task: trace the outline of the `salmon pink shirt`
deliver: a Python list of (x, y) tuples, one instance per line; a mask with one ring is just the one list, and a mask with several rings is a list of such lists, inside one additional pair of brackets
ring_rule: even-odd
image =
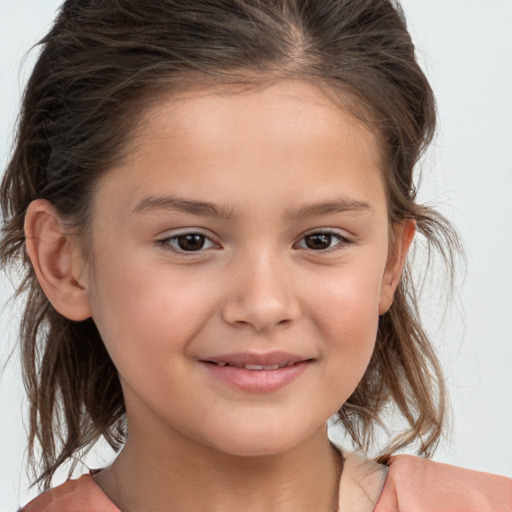
[[(460, 468), (409, 455), (400, 455), (392, 457), (388, 466), (384, 466), (356, 454), (347, 455), (343, 453), (345, 461), (340, 483), (339, 502), (339, 512), (512, 512), (512, 480), (508, 478)], [(122, 512), (109, 499), (95, 482), (91, 473), (69, 481), (40, 495), (23, 508), (20, 512)]]

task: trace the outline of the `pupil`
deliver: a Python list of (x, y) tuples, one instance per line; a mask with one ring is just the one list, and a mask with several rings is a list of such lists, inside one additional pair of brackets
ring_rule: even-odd
[(202, 249), (204, 245), (205, 241), (205, 236), (198, 234), (189, 234), (183, 235), (178, 237), (178, 244), (181, 249), (187, 251), (196, 251)]
[(319, 250), (323, 249), (327, 249), (331, 244), (332, 239), (332, 235), (328, 234), (314, 234), (306, 236), (306, 244), (309, 249)]

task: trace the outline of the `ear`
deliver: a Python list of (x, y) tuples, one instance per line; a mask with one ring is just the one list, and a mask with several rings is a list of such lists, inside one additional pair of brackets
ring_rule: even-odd
[(395, 291), (400, 281), (403, 268), (406, 260), (407, 254), (414, 237), (416, 226), (416, 221), (408, 219), (393, 226), (393, 239), (389, 248), (388, 257), (381, 287), (381, 292), (379, 304), (379, 315), (385, 314), (389, 309), (393, 301)]
[(47, 200), (35, 200), (28, 207), (25, 219), (25, 227), (26, 249), (38, 280), (47, 297), (57, 311), (71, 320), (78, 321), (85, 320), (91, 316), (88, 294), (86, 289), (84, 273), (85, 265), (77, 238), (67, 233), (54, 207)]

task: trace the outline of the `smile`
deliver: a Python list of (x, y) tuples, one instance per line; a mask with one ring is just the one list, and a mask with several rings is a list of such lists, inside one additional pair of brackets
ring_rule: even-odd
[(220, 361), (210, 362), (222, 367), (229, 366), (239, 368), (243, 368), (247, 370), (260, 371), (266, 371), (277, 370), (281, 368), (294, 366), (297, 362), (290, 361), (279, 363), (272, 365), (248, 364), (235, 363), (231, 363)]
[(230, 354), (205, 359), (201, 361), (207, 369), (210, 375), (214, 377), (215, 381), (227, 386), (250, 393), (269, 393), (277, 391), (287, 386), (300, 377), (315, 359), (282, 352), (275, 352), (265, 354), (249, 353)]

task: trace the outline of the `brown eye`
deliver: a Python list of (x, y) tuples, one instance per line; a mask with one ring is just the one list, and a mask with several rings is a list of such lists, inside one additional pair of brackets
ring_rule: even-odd
[(313, 234), (305, 237), (305, 241), (306, 245), (309, 249), (316, 250), (324, 250), (330, 247), (332, 240), (332, 235), (328, 234)]
[(184, 251), (197, 251), (203, 249), (205, 244), (206, 238), (205, 236), (198, 234), (187, 234), (185, 235), (180, 235), (175, 238), (177, 246)]
[(312, 233), (305, 236), (301, 239), (298, 245), (299, 247), (315, 251), (324, 251), (326, 250), (345, 246), (349, 244), (348, 240), (339, 234), (330, 232), (315, 232), (317, 233)]
[(157, 241), (158, 245), (166, 249), (179, 253), (189, 253), (198, 252), (213, 248), (219, 248), (219, 246), (212, 241), (208, 236), (198, 233), (191, 232), (176, 235)]

